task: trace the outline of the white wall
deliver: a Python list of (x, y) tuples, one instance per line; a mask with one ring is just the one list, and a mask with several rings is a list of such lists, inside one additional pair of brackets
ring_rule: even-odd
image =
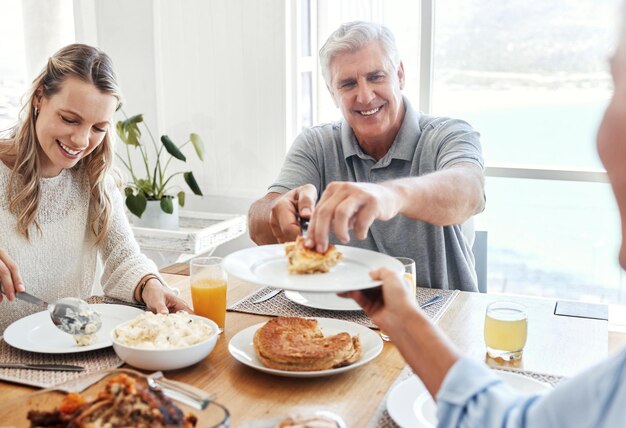
[[(190, 161), (173, 166), (193, 170), (206, 197), (189, 196), (186, 208), (211, 212), (246, 213), (251, 202), (265, 194), (267, 188), (275, 178), (283, 161), (286, 143), (294, 137), (287, 134), (286, 81), (288, 43), (287, 16), (288, 0), (186, 0), (182, 2), (175, 0), (95, 0), (94, 7), (84, 7), (83, 21), (95, 21), (98, 46), (112, 56), (125, 97), (124, 108), (127, 114), (143, 113), (146, 121), (157, 135), (167, 133), (175, 142), (182, 143), (191, 131), (198, 133), (204, 140), (207, 152), (204, 163), (196, 159), (193, 150), (187, 152)], [(238, 247), (252, 245), (247, 236), (217, 250), (224, 253)], [(86, 38), (95, 36), (88, 29), (81, 32)]]

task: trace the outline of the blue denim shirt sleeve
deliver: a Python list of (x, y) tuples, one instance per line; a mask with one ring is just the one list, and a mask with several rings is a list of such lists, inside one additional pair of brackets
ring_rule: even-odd
[(483, 364), (468, 358), (462, 358), (450, 369), (437, 395), (439, 427), (571, 427), (626, 427), (626, 348), (617, 355), (573, 378), (562, 382), (553, 390), (541, 394), (525, 395), (513, 389), (506, 384), (491, 370)]

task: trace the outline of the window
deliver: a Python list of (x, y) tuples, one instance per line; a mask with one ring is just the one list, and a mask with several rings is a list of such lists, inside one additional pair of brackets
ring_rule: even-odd
[[(488, 282), (489, 290), (587, 300), (624, 300), (617, 257), (619, 241), (618, 216), (609, 185), (602, 182), (603, 176), (595, 147), (595, 133), (612, 88), (607, 60), (615, 40), (610, 23), (620, 2), (548, 0), (541, 2), (470, 0), (436, 0), (434, 33), (432, 105), (434, 114), (463, 118), (480, 131), (488, 177), (486, 181), (487, 209), (477, 219), (476, 225), (489, 231)], [(546, 176), (553, 180), (540, 180)]]
[(0, 9), (0, 67), (0, 130), (4, 130), (14, 125), (23, 101), (22, 97), (29, 88), (29, 84), (46, 63), (48, 57), (62, 47), (75, 41), (73, 4), (71, 0), (58, 0), (44, 3), (36, 2), (23, 2), (19, 0), (3, 0)]
[(14, 42), (23, 40), (21, 0), (2, 0), (2, 12), (0, 16), (0, 56), (1, 60), (0, 65), (0, 131), (7, 129), (15, 122), (21, 102), (20, 98), (25, 90), (26, 75), (25, 64), (25, 56), (23, 44)]
[[(342, 22), (357, 19), (378, 21), (388, 26), (396, 36), (408, 79), (405, 93), (415, 106), (425, 112), (464, 119), (481, 132), (486, 171), (487, 208), (476, 220), (477, 229), (488, 230), (488, 291), (549, 296), (585, 300), (626, 302), (626, 289), (617, 260), (619, 241), (619, 218), (611, 191), (595, 150), (595, 133), (611, 90), (607, 58), (612, 50), (620, 0), (594, 1), (547, 0), (543, 2), (471, 0), (423, 0), (419, 2), (385, 1), (317, 1), (318, 45)], [(340, 113), (334, 106), (320, 76), (313, 98), (317, 100), (317, 122), (336, 120)]]

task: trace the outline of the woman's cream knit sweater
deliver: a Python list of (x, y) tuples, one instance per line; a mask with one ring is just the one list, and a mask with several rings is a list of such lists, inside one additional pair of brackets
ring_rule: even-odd
[[(111, 226), (108, 235), (96, 246), (88, 217), (90, 194), (87, 178), (82, 169), (63, 170), (57, 177), (40, 179), (41, 196), (37, 217), (40, 231), (32, 224), (30, 230), (30, 241), (16, 231), (17, 218), (8, 211), (7, 191), (11, 170), (0, 160), (0, 245), (17, 264), (27, 291), (51, 303), (60, 298), (72, 296), (84, 299), (90, 296), (96, 270), (96, 258), (100, 256), (104, 268), (101, 282), (105, 295), (132, 302), (134, 287), (145, 274), (158, 272), (154, 263), (141, 253), (126, 217), (121, 193), (114, 185), (114, 180), (108, 176), (107, 187), (113, 205)], [(18, 301), (8, 302), (6, 297), (0, 305), (0, 334), (14, 321), (42, 309), (25, 302)]]

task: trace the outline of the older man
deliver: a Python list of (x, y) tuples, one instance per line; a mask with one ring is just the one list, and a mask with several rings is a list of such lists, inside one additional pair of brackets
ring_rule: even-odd
[(332, 34), (320, 51), (322, 71), (332, 98), (343, 114), (343, 121), (313, 127), (302, 132), (294, 142), (276, 182), (270, 186), (268, 194), (252, 205), (249, 214), (250, 237), (259, 245), (294, 240), (300, 230), (298, 217), (311, 218), (306, 245), (323, 253), (331, 242), (336, 241), (396, 256), (407, 256), (417, 261), (417, 286), (472, 291), (478, 288), (471, 249), (462, 232), (461, 225), (484, 208), (483, 163), (478, 133), (463, 121), (419, 114), (401, 93), (405, 82), (404, 70), (392, 33), (382, 25), (365, 22), (354, 22), (343, 25)]

